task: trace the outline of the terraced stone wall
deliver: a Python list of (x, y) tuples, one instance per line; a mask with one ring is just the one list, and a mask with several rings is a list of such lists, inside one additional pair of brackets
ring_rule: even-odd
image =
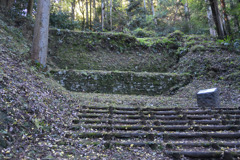
[(154, 73), (150, 73), (144, 72), (145, 73), (131, 72), (121, 72), (117, 71), (113, 72), (109, 71), (87, 71), (61, 70), (56, 71), (51, 71), (57, 81), (68, 90), (82, 92), (110, 93), (123, 94), (135, 94), (140, 95), (138, 94), (151, 95), (157, 95), (168, 92), (173, 92), (179, 88), (189, 83), (191, 78), (191, 76), (187, 74)]

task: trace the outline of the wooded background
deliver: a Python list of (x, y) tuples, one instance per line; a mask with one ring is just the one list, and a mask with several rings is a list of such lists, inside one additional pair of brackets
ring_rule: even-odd
[[(225, 37), (228, 35), (239, 35), (240, 0), (159, 0), (51, 0), (50, 21), (50, 26), (55, 28), (64, 29), (72, 29), (84, 31), (106, 31), (123, 32), (133, 34), (139, 37), (149, 37), (165, 35), (177, 29), (189, 34), (206, 34), (210, 33), (213, 36)], [(37, 5), (37, 1), (31, 0), (0, 0), (0, 3), (3, 9), (6, 9), (12, 13), (19, 14), (23, 14), (35, 17)]]

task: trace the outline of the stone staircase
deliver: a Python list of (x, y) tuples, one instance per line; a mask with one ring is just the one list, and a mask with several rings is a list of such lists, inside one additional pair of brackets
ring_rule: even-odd
[(180, 108), (130, 107), (111, 107), (83, 106), (77, 111), (79, 112), (78, 119), (73, 119), (73, 125), (69, 128), (72, 130), (71, 135), (76, 138), (82, 139), (82, 143), (93, 144), (102, 144), (107, 148), (114, 146), (139, 147), (149, 147), (153, 149), (159, 149), (164, 151), (165, 155), (177, 159), (181, 159), (182, 157), (195, 158), (233, 159), (240, 158), (240, 108), (195, 108)]

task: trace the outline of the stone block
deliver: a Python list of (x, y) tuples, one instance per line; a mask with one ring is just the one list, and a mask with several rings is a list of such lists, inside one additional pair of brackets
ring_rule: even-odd
[(213, 88), (209, 89), (201, 90), (197, 93), (197, 103), (199, 107), (220, 107), (219, 92), (217, 88)]

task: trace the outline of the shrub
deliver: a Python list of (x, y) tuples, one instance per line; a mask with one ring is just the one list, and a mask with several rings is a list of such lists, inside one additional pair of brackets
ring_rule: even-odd
[(157, 34), (153, 31), (148, 31), (144, 29), (140, 28), (135, 29), (132, 33), (135, 35), (135, 36), (139, 38), (148, 37), (153, 37)]
[(80, 22), (78, 21), (73, 21), (72, 22), (70, 13), (66, 12), (54, 12), (50, 13), (50, 26), (55, 28), (64, 29), (72, 29), (70, 30), (76, 29), (80, 29)]

